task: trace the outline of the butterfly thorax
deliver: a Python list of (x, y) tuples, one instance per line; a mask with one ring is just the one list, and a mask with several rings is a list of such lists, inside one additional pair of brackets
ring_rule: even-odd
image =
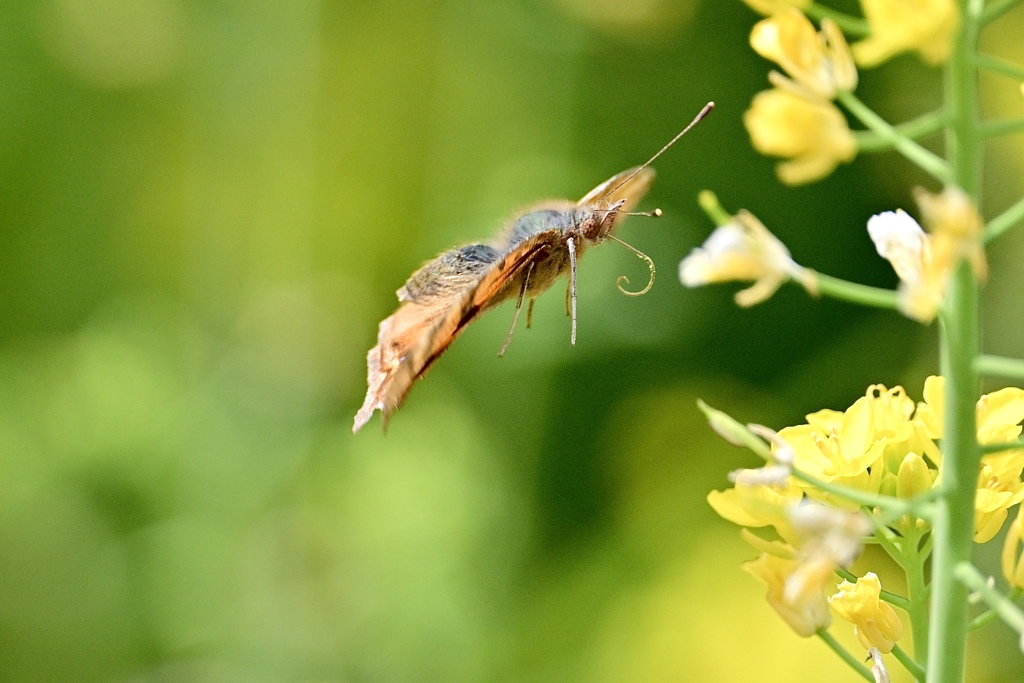
[(579, 248), (601, 243), (611, 231), (618, 217), (619, 201), (606, 207), (598, 205), (581, 205), (571, 202), (550, 202), (539, 206), (521, 215), (514, 221), (501, 241), (499, 248), (514, 249), (525, 241), (543, 233), (553, 233), (551, 237), (560, 237), (563, 241), (569, 237), (575, 237)]
[[(516, 218), (495, 246), (505, 253), (512, 253), (528, 244), (538, 247), (531, 259), (532, 267), (529, 278), (528, 293), (534, 295), (543, 292), (560, 276), (568, 273), (570, 266), (569, 240), (573, 241), (578, 258), (587, 247), (601, 243), (613, 228), (618, 216), (618, 203), (607, 208), (597, 205), (582, 205), (572, 202), (559, 202), (555, 201), (539, 205)], [(517, 292), (520, 276), (510, 282), (508, 291), (502, 293), (507, 297)]]

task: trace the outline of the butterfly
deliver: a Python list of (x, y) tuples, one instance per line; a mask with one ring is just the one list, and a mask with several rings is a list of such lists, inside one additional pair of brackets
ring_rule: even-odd
[[(377, 344), (367, 354), (367, 391), (364, 403), (355, 416), (353, 432), (357, 432), (371, 419), (373, 412), (380, 409), (384, 426), (392, 413), (400, 407), (415, 381), (421, 377), (473, 320), (486, 311), (510, 299), (517, 300), (513, 322), (499, 355), (503, 355), (513, 334), (525, 299), (529, 299), (526, 324), (530, 325), (534, 299), (549, 288), (561, 275), (569, 275), (565, 306), (572, 320), (571, 343), (576, 341), (576, 265), (585, 250), (610, 238), (623, 244), (648, 261), (652, 279), (641, 292), (630, 292), (619, 287), (625, 294), (640, 295), (652, 287), (655, 267), (650, 259), (611, 234), (649, 190), (656, 173), (648, 166), (715, 106), (710, 102), (687, 127), (643, 165), (627, 169), (595, 187), (578, 201), (554, 200), (534, 205), (510, 221), (500, 235), (489, 243), (469, 244), (446, 251), (416, 270), (396, 293), (401, 306), (379, 324)], [(643, 215), (660, 215), (660, 209)]]

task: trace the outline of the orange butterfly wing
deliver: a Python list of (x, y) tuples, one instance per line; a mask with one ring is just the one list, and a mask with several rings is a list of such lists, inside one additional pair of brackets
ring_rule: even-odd
[(505, 255), (485, 245), (472, 245), (444, 253), (418, 270), (397, 293), (403, 303), (396, 312), (380, 323), (377, 344), (369, 352), (367, 358), (368, 389), (363, 405), (355, 417), (353, 431), (358, 431), (371, 417), (375, 410), (380, 409), (385, 426), (389, 416), (401, 405), (413, 384), (448, 347), (473, 319), (485, 310), (518, 293), (515, 282), (526, 266), (544, 250), (548, 240), (557, 235), (557, 231), (548, 231), (534, 236)]

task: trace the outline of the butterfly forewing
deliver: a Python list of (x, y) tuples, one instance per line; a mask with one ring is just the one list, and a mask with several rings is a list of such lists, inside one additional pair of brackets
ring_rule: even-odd
[(599, 202), (607, 206), (623, 200), (622, 211), (631, 211), (636, 205), (648, 192), (655, 178), (655, 171), (651, 168), (634, 167), (617, 174), (593, 189), (576, 203), (580, 206), (593, 205)]

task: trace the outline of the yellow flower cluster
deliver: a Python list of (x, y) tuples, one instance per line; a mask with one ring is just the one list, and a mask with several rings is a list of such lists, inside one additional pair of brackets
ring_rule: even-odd
[(799, 184), (819, 179), (831, 173), (839, 163), (850, 161), (857, 153), (856, 142), (843, 115), (831, 101), (839, 91), (852, 91), (857, 84), (857, 74), (850, 49), (838, 27), (829, 20), (822, 21), (822, 31), (818, 34), (808, 19), (793, 6), (783, 8), (755, 25), (750, 36), (751, 46), (762, 56), (775, 62), (786, 72), (787, 76), (774, 72), (769, 77), (775, 88), (758, 93), (743, 118), (755, 149), (764, 154), (790, 159), (779, 164), (777, 170), (780, 179), (787, 184)]
[[(944, 379), (935, 375), (925, 380), (924, 401), (915, 404), (902, 387), (873, 386), (846, 411), (823, 410), (807, 416), (807, 423), (783, 429), (770, 439), (778, 463), (816, 480), (865, 492), (908, 499), (927, 492), (941, 480), (942, 456), (937, 441), (941, 439), (944, 419)], [(828, 625), (827, 594), (836, 588), (835, 568), (849, 566), (869, 530), (856, 505), (794, 477), (774, 477), (761, 484), (741, 472), (734, 487), (708, 494), (708, 502), (723, 518), (747, 528), (772, 527), (780, 540), (768, 542), (745, 530), (744, 537), (764, 553), (762, 557), (744, 567), (769, 586), (769, 602), (799, 635), (808, 635)], [(1010, 508), (1024, 500), (1024, 448), (989, 453), (982, 458), (976, 495), (975, 542), (991, 541), (1005, 521)], [(855, 585), (844, 583), (830, 600), (838, 615), (854, 623), (863, 644), (887, 653), (902, 634), (902, 626), (891, 608), (877, 601), (880, 588), (877, 577), (869, 573)], [(1006, 388), (980, 397), (976, 414), (978, 442), (982, 444), (1012, 443), (1020, 436), (1024, 419), (1024, 389)], [(1017, 516), (1006, 542), (1002, 563), (1009, 582), (1024, 587), (1024, 516)], [(904, 523), (924, 531), (924, 523), (905, 518), (891, 524), (905, 532)]]
[[(870, 29), (869, 37), (853, 45), (853, 53), (858, 64), (865, 67), (875, 66), (901, 52), (918, 51), (927, 62), (935, 64), (943, 62), (949, 55), (954, 34), (960, 22), (955, 0), (860, 0), (862, 11)], [(811, 5), (810, 0), (742, 0), (750, 7), (763, 15), (774, 15), (794, 8), (803, 9)]]
[(832, 102), (840, 92), (853, 92), (859, 80), (855, 63), (865, 67), (875, 66), (901, 52), (916, 50), (930, 63), (939, 63), (948, 57), (959, 18), (956, 0), (861, 0), (862, 11), (870, 30), (869, 36), (850, 47), (836, 23), (825, 18), (818, 33), (801, 10), (812, 4), (807, 0), (744, 0), (752, 9), (768, 17), (755, 25), (750, 34), (750, 44), (757, 53), (779, 65), (787, 75), (776, 72), (768, 74), (774, 89), (758, 93), (743, 118), (755, 149), (764, 154), (790, 160), (778, 163), (777, 172), (782, 182), (793, 185), (810, 182), (827, 176), (841, 163), (850, 162), (857, 154), (857, 144), (844, 115)]

